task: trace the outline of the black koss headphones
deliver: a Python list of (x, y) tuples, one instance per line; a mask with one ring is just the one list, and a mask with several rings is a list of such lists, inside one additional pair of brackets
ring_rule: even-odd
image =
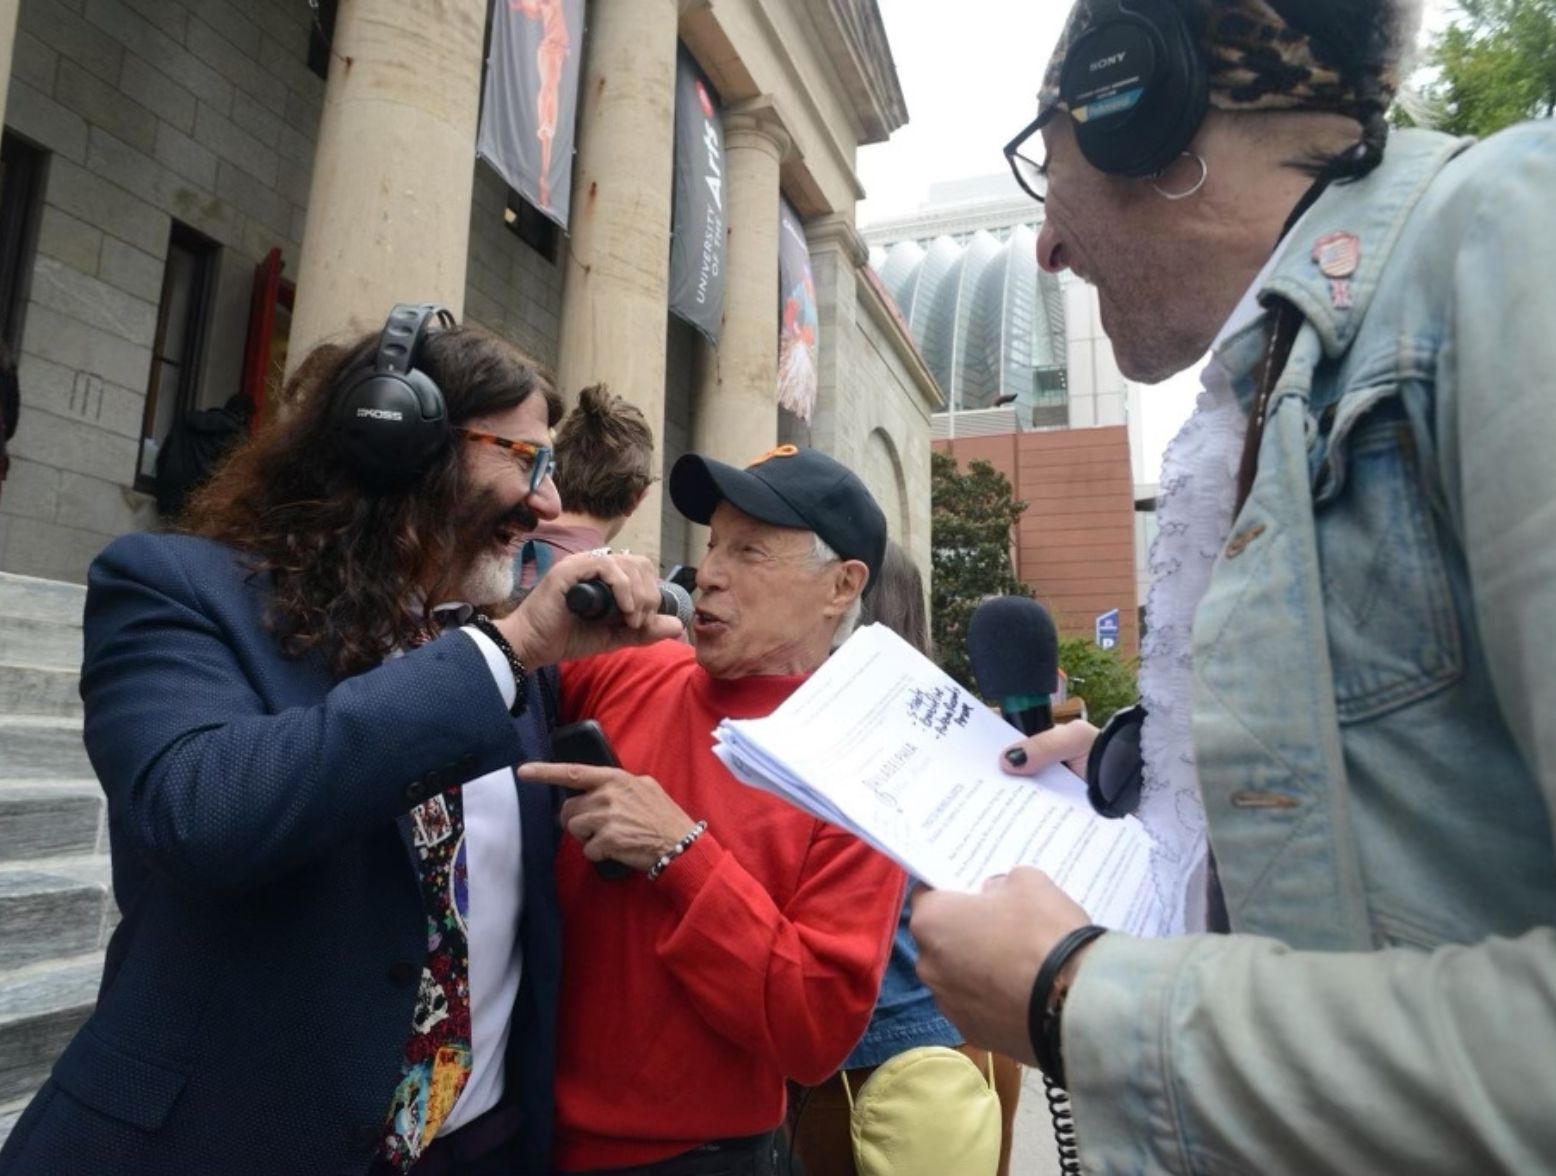
[(1161, 172), (1181, 155), (1196, 133), (1208, 108), (1208, 78), (1203, 59), (1185, 16), (1174, 0), (1093, 0), (1090, 23), (1068, 49), (1062, 71), (1060, 91), (1072, 119), (1080, 151), (1096, 169), (1117, 175), (1150, 176)]
[(329, 416), (329, 428), (339, 455), (365, 481), (383, 490), (402, 487), (415, 479), (447, 442), (449, 431), (444, 397), (436, 382), (415, 367), (427, 330), (434, 320), (446, 327), (454, 326), (455, 318), (448, 309), (432, 304), (401, 304), (394, 307), (383, 329), (372, 365), (346, 378), (335, 390)]

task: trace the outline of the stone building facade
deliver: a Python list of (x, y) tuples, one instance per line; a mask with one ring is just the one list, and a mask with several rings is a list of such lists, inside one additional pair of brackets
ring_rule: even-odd
[[(516, 196), (474, 155), (487, 0), (0, 0), (0, 71), (10, 57), (0, 198), (0, 332), (18, 358), (22, 405), (9, 478), (0, 489), (0, 569), (77, 582), (111, 536), (159, 524), (151, 493), (157, 446), (178, 413), (219, 404), (257, 378), (272, 385), (314, 343), (376, 328), (395, 300), (438, 300), (514, 343), (567, 394), (602, 379), (659, 422), (665, 468), (688, 447), (740, 464), (776, 443), (777, 239), (780, 193), (803, 218), (821, 309), (818, 414), (801, 437), (854, 465), (883, 502), (896, 537), (928, 566), (930, 417), (942, 396), (885, 294), (867, 271), (867, 252), (854, 227), (857, 147), (885, 139), (907, 116), (875, 0), (587, 0), (570, 234), (548, 237), (515, 215)], [(667, 313), (675, 60), (684, 46), (724, 101), (729, 193), (728, 303), (717, 350)], [(668, 564), (694, 562), (700, 542), (654, 491), (623, 542)]]

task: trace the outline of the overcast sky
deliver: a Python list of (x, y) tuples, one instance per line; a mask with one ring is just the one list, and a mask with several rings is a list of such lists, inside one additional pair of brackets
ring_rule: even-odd
[[(879, 0), (911, 120), (886, 143), (861, 149), (858, 170), (869, 197), (858, 207), (861, 226), (915, 211), (925, 200), (930, 183), (999, 173), (1006, 169), (1000, 147), (1034, 116), (1041, 74), (1071, 6), (1063, 0), (951, 0), (946, 4), (921, 0)], [(1161, 452), (1191, 411), (1198, 384), (1193, 372), (1144, 392), (1146, 470), (1154, 479)], [(1452, 10), (1451, 0), (1426, 0), (1428, 28), (1443, 24)]]

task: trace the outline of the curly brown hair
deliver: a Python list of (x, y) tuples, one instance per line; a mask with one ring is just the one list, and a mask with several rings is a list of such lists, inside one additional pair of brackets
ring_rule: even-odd
[[(180, 529), (230, 545), (247, 554), (253, 574), (270, 578), (266, 619), (288, 657), (317, 652), (341, 679), (378, 665), (390, 651), (407, 646), (424, 634), (428, 607), (453, 597), (470, 555), (488, 546), (496, 526), (511, 514), (533, 527), (529, 512), (505, 510), (490, 492), (476, 490), (461, 457), (462, 448), (450, 440), (410, 486), (383, 493), (370, 488), (340, 461), (328, 428), (330, 392), (352, 374), (372, 363), (379, 338), (375, 332), (350, 346), (323, 345), (308, 355), (289, 382), (268, 422), (232, 452), (189, 503)], [(442, 388), (450, 426), (511, 408), (535, 394), (546, 398), (550, 425), (560, 418), (561, 400), (510, 346), (476, 327), (457, 326), (427, 335), (415, 365)]]
[(654, 434), (642, 411), (628, 401), (610, 393), (605, 384), (585, 387), (556, 434), (555, 449), (558, 466), (556, 480), (563, 509), (607, 520), (630, 515), (644, 489), (653, 482)]

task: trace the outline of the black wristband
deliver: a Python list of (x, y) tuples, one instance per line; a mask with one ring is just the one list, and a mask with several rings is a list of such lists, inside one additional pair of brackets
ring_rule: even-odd
[(526, 682), (528, 671), (509, 642), (489, 616), (483, 613), (476, 613), (468, 623), (493, 642), (506, 660), (513, 674), (515, 685), (515, 700), (509, 713), (516, 717), (524, 713), (527, 706)]
[(1028, 1013), (1028, 1031), (1039, 1068), (1056, 1086), (1065, 1087), (1060, 1037), (1060, 1007), (1049, 1008), (1052, 989), (1063, 967), (1078, 950), (1105, 933), (1108, 929), (1095, 925), (1087, 925), (1069, 932), (1050, 951), (1037, 974), (1031, 994)]

